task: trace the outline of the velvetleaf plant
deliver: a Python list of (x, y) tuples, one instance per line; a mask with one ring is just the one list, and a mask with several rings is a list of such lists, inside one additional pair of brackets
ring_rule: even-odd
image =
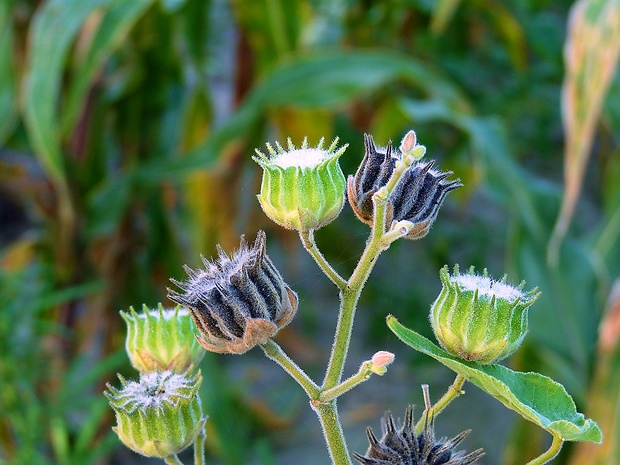
[[(516, 287), (492, 279), (486, 271), (461, 273), (456, 265), (451, 276), (446, 265), (440, 272), (443, 289), (431, 308), (429, 319), (440, 347), (399, 323), (393, 315), (387, 317), (387, 326), (407, 345), (438, 360), (456, 373), (455, 381), (435, 404), (431, 404), (427, 386), (423, 388), (426, 409), (415, 424), (411, 405), (406, 407), (405, 422), (398, 428), (390, 412), (384, 415), (385, 432), (380, 440), (369, 427), (368, 431), (369, 447), (365, 454), (349, 451), (339, 418), (337, 398), (376, 374), (383, 375), (396, 356), (381, 350), (362, 362), (357, 372), (345, 378), (344, 373), (358, 300), (380, 254), (398, 239), (423, 239), (429, 232), (448, 193), (461, 186), (460, 181), (448, 179), (453, 173), (436, 170), (434, 161), (422, 162), (427, 149), (418, 143), (414, 132), (409, 130), (396, 151), (390, 142), (385, 148), (377, 147), (371, 135), (364, 135), (365, 153), (357, 172), (346, 180), (338, 162), (348, 146), (337, 147), (337, 139), (325, 150), (323, 138), (316, 147), (310, 147), (305, 139), (298, 149), (289, 138), (286, 150), (280, 143), (266, 144), (268, 156), (257, 149), (253, 159), (264, 169), (258, 201), (268, 217), (281, 226), (298, 231), (302, 245), (339, 291), (339, 312), (335, 334), (323, 380), (317, 383), (272, 339), (280, 329), (291, 321), (298, 309), (297, 294), (287, 285), (266, 252), (266, 234), (260, 230), (252, 247), (242, 238), (240, 248), (229, 257), (220, 247), (217, 260), (203, 260), (204, 269), (185, 268), (188, 277), (182, 281), (171, 279), (178, 289), (169, 289), (168, 297), (184, 308), (196, 326), (196, 341), (185, 332), (188, 348), (197, 342), (207, 350), (219, 353), (242, 354), (257, 346), (291, 376), (307, 394), (311, 408), (316, 412), (333, 465), (351, 465), (353, 458), (363, 465), (469, 465), (477, 462), (484, 452), (456, 450), (468, 432), (446, 439), (435, 439), (434, 420), (462, 391), (465, 381), (473, 383), (525, 418), (550, 432), (553, 438), (550, 448), (526, 465), (546, 464), (558, 455), (564, 441), (602, 442), (602, 432), (595, 422), (578, 413), (572, 399), (561, 385), (541, 374), (515, 372), (497, 363), (517, 350), (527, 332), (528, 310), (540, 293), (536, 290), (524, 291), (525, 282)], [(334, 221), (342, 210), (346, 198), (356, 216), (371, 229), (359, 261), (348, 278), (341, 276), (320, 251), (314, 239), (314, 231)], [(121, 391), (109, 386), (107, 394), (117, 415), (119, 437), (131, 448), (142, 454), (146, 453), (134, 444), (152, 444), (156, 435), (166, 434), (161, 423), (165, 415), (152, 415), (152, 420), (133, 420), (126, 407), (134, 385), (123, 381)], [(188, 434), (163, 439), (167, 463), (179, 463), (176, 453), (195, 439), (195, 464), (203, 463), (205, 417), (195, 408)], [(158, 359), (144, 354), (162, 352), (149, 344), (167, 339), (131, 336), (142, 344), (140, 359)], [(124, 316), (132, 332), (144, 328), (132, 322), (140, 317), (132, 311)], [(190, 376), (193, 365), (180, 375), (191, 385), (200, 375)], [(196, 391), (192, 396), (185, 394), (183, 405), (195, 405)], [(180, 325), (162, 325), (162, 331), (178, 332)], [(147, 369), (157, 370), (174, 364), (164, 361)], [(153, 373), (142, 373), (140, 384), (149, 380)], [(139, 438), (126, 434), (125, 430), (132, 430)], [(148, 314), (163, 318), (162, 311)], [(155, 371), (160, 378), (172, 375)], [(180, 338), (170, 335), (171, 344)], [(197, 364), (199, 356), (188, 357)]]

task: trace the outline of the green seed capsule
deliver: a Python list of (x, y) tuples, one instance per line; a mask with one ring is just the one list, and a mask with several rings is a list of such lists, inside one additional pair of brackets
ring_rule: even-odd
[(200, 401), (197, 392), (202, 380), (200, 371), (193, 378), (168, 371), (164, 372), (155, 372), (142, 375), (139, 382), (128, 382), (119, 376), (123, 386), (119, 391), (108, 384), (105, 394), (116, 414), (117, 425), (113, 429), (128, 448), (144, 456), (163, 458), (176, 454), (190, 445), (202, 429), (206, 420), (203, 415)]
[(465, 360), (486, 364), (498, 361), (512, 354), (521, 344), (527, 332), (528, 320), (528, 309), (540, 294), (536, 289), (523, 293), (524, 282), (518, 287), (509, 286), (503, 280), (499, 281), (492, 280), (484, 269), (483, 275), (475, 274), (472, 267), (467, 274), (460, 274), (457, 265), (454, 269), (454, 275), (450, 276), (446, 265), (440, 272), (443, 287), (441, 293), (431, 307), (430, 318), (434, 333), (441, 346), (450, 353)]
[(132, 308), (127, 312), (119, 312), (127, 325), (126, 350), (133, 367), (141, 373), (170, 370), (175, 373), (184, 373), (192, 366), (196, 366), (203, 357), (205, 352), (194, 336), (195, 332), (195, 327), (188, 309), (178, 305), (173, 309), (164, 309), (160, 303), (157, 309), (150, 309), (144, 305), (143, 312), (139, 314)]
[(306, 231), (318, 229), (332, 222), (339, 214), (344, 204), (345, 197), (346, 181), (338, 161), (346, 149), (346, 145), (336, 150), (338, 139), (335, 139), (327, 150), (323, 149), (323, 138), (316, 148), (309, 148), (306, 138), (298, 150), (288, 138), (288, 151), (276, 142), (276, 151), (267, 143), (269, 157), (257, 150), (254, 159), (263, 169), (261, 189), (258, 199), (264, 212), (271, 220), (288, 229)]

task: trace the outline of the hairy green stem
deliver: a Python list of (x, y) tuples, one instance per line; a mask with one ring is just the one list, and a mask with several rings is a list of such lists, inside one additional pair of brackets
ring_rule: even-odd
[(553, 440), (551, 445), (549, 449), (544, 453), (526, 464), (527, 465), (541, 465), (545, 464), (549, 462), (558, 455), (563, 445), (564, 440), (558, 435), (553, 434)]
[(308, 231), (300, 231), (299, 233), (301, 241), (304, 247), (312, 257), (327, 277), (341, 290), (345, 288), (347, 284), (346, 280), (340, 276), (338, 272), (332, 267), (319, 250), (314, 239), (314, 233), (313, 229)]
[(194, 442), (194, 465), (205, 465), (205, 449), (206, 435), (205, 430), (203, 425)]
[[(387, 249), (392, 242), (408, 232), (411, 226), (403, 224), (386, 234), (386, 224), (388, 200), (391, 193), (414, 159), (408, 156), (407, 159), (397, 162), (393, 173), (387, 184), (376, 192), (372, 198), (374, 210), (371, 233), (361, 257), (348, 281), (344, 281), (325, 259), (316, 246), (312, 231), (300, 234), (301, 242), (324, 272), (340, 290), (340, 306), (336, 330), (328, 364), (322, 386), (317, 393), (323, 395), (311, 396), (313, 408), (317, 412), (333, 465), (349, 465), (351, 462), (338, 416), (336, 397), (361, 382), (354, 376), (341, 384), (342, 375), (349, 348), (356, 308), (363, 288), (381, 252)], [(327, 402), (320, 401), (324, 398), (329, 398)], [(296, 378), (300, 385), (302, 380)]]
[(276, 342), (270, 339), (268, 341), (260, 345), (267, 357), (273, 360), (281, 366), (304, 390), (311, 399), (317, 399), (319, 396), (319, 386), (311, 380), (308, 376), (281, 348)]
[(325, 391), (332, 388), (340, 383), (344, 366), (348, 351), (356, 307), (363, 288), (381, 252), (387, 249), (396, 236), (385, 239), (387, 208), (389, 196), (400, 178), (406, 170), (407, 166), (404, 162), (398, 162), (392, 176), (385, 187), (378, 190), (372, 197), (374, 208), (373, 223), (370, 237), (360, 259), (347, 284), (346, 288), (341, 290), (341, 302), (335, 337), (328, 366), (322, 387)]
[(330, 389), (322, 391), (319, 397), (319, 401), (326, 402), (335, 399), (359, 384), (369, 379), (373, 372), (371, 368), (372, 362), (368, 361), (363, 363), (357, 373), (336, 386)]
[(175, 453), (164, 458), (165, 463), (169, 465), (183, 465), (183, 464)]
[(326, 402), (315, 401), (311, 403), (319, 418), (324, 436), (333, 465), (352, 465), (351, 459), (347, 447), (343, 431), (339, 420), (337, 408), (336, 399)]
[(426, 421), (426, 417), (431, 418), (435, 417), (454, 399), (462, 394), (462, 387), (466, 380), (463, 376), (457, 375), (452, 384), (444, 395), (431, 407), (429, 411), (424, 414), (417, 422), (415, 428), (415, 433), (420, 434), (424, 428)]
[(356, 308), (363, 286), (374, 266), (381, 251), (378, 242), (371, 239), (368, 243), (359, 263), (351, 277), (346, 288), (341, 293), (341, 302), (335, 337), (331, 352), (330, 358), (322, 387), (325, 390), (331, 389), (340, 383), (344, 366), (348, 351), (350, 339), (352, 331)]

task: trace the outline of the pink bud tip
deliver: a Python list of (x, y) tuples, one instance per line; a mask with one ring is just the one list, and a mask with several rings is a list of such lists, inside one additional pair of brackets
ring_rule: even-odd
[(385, 351), (378, 351), (373, 355), (371, 360), (374, 365), (380, 367), (384, 367), (390, 365), (393, 361), (396, 356), (392, 353)]
[(403, 138), (401, 142), (400, 150), (404, 153), (405, 153), (409, 152), (415, 148), (417, 141), (416, 135), (414, 131), (410, 130)]

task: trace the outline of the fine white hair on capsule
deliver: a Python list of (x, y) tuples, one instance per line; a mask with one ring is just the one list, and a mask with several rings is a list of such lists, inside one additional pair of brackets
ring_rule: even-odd
[(478, 290), (478, 294), (481, 295), (495, 296), (498, 298), (505, 299), (511, 301), (524, 297), (523, 291), (499, 281), (496, 281), (487, 276), (484, 276), (472, 274), (464, 274), (453, 277), (452, 280), (458, 284), (462, 289), (470, 291)]
[(148, 373), (142, 376), (139, 381), (133, 381), (125, 382), (123, 390), (117, 392), (117, 397), (125, 401), (124, 407), (127, 411), (132, 412), (138, 409), (144, 409), (150, 407), (161, 408), (166, 403), (173, 406), (182, 398), (188, 399), (193, 397), (193, 388), (196, 380), (169, 371)]
[(286, 152), (280, 153), (271, 160), (273, 164), (283, 168), (295, 167), (304, 168), (311, 168), (316, 166), (323, 162), (325, 159), (329, 158), (333, 155), (324, 150), (316, 148), (307, 148), (305, 149), (298, 149)]

